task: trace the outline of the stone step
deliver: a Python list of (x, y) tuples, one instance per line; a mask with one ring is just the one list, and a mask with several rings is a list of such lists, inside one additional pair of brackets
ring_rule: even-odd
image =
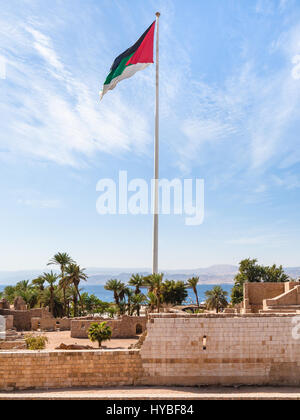
[(297, 314), (298, 311), (300, 311), (300, 309), (282, 309), (276, 308), (278, 309), (273, 308), (272, 309), (262, 310), (259, 311), (260, 314), (268, 314), (272, 313), (283, 314)]
[(6, 332), (6, 336), (5, 341), (15, 341), (22, 340), (24, 338), (24, 334), (16, 332), (15, 330), (9, 330)]
[(300, 310), (300, 305), (275, 305), (273, 306), (268, 306), (268, 309), (279, 309), (296, 310)]

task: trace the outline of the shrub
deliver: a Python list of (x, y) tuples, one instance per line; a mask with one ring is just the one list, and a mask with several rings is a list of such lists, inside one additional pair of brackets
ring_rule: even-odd
[(47, 342), (48, 344), (48, 338), (44, 336), (36, 336), (29, 334), (25, 336), (25, 340), (26, 344), (28, 350), (44, 350), (46, 347)]

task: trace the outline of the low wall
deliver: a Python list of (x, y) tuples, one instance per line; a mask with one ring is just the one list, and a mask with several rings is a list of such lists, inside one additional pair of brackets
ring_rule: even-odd
[(11, 330), (14, 328), (13, 323), (14, 323), (14, 319), (12, 315), (9, 315), (4, 317), (6, 321), (6, 331)]
[(141, 356), (144, 369), (147, 376), (143, 381), (143, 385), (185, 385), (189, 386), (204, 385), (234, 385), (238, 384), (253, 385), (300, 385), (300, 340), (294, 340), (292, 333), (295, 326), (292, 316), (274, 316), (252, 315), (244, 316), (218, 315), (200, 316), (202, 315), (179, 316), (167, 315), (151, 315), (150, 323), (147, 327), (147, 336), (141, 350)]
[(21, 352), (0, 353), (0, 390), (5, 391), (28, 389), (46, 389), (65, 388), (88, 387), (99, 387), (130, 386), (135, 385), (137, 378), (143, 377), (143, 370), (139, 353), (137, 350), (123, 351), (94, 351), (72, 352)]
[(71, 328), (71, 319), (65, 318), (56, 318), (58, 319), (50, 318), (32, 318), (31, 321), (31, 330), (34, 331), (40, 330), (45, 331), (55, 331), (59, 329), (61, 331), (69, 331)]
[(26, 350), (27, 348), (26, 344), (24, 340), (20, 340), (16, 341), (0, 341), (0, 351), (15, 350)]
[(131, 338), (135, 337), (145, 331), (146, 327), (147, 321), (146, 317), (134, 317), (124, 316), (120, 319), (115, 320), (101, 319), (98, 318), (93, 320), (73, 320), (71, 323), (71, 338), (88, 338), (88, 330), (91, 324), (97, 322), (101, 322), (105, 321), (112, 330), (112, 338)]
[(44, 318), (52, 318), (51, 314), (45, 309), (35, 309), (23, 311), (4, 309), (0, 309), (0, 315), (4, 316), (8, 316), (9, 315), (13, 316), (13, 327), (19, 331), (30, 331), (31, 329), (31, 319), (35, 317)]

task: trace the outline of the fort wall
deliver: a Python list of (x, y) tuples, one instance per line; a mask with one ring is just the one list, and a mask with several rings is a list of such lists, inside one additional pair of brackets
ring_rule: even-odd
[(290, 315), (264, 315), (260, 314), (238, 315), (231, 314), (221, 315), (196, 315), (152, 314), (147, 327), (147, 336), (140, 350), (64, 351), (22, 352), (0, 352), (0, 390), (86, 387), (106, 387), (128, 385), (179, 386), (236, 385), (300, 386), (300, 322), (298, 318)]

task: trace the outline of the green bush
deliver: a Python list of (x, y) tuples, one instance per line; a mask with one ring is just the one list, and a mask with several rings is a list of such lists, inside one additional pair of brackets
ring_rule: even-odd
[(48, 344), (48, 338), (44, 336), (36, 336), (29, 334), (25, 336), (25, 340), (26, 344), (28, 350), (44, 350), (46, 347), (47, 342)]

